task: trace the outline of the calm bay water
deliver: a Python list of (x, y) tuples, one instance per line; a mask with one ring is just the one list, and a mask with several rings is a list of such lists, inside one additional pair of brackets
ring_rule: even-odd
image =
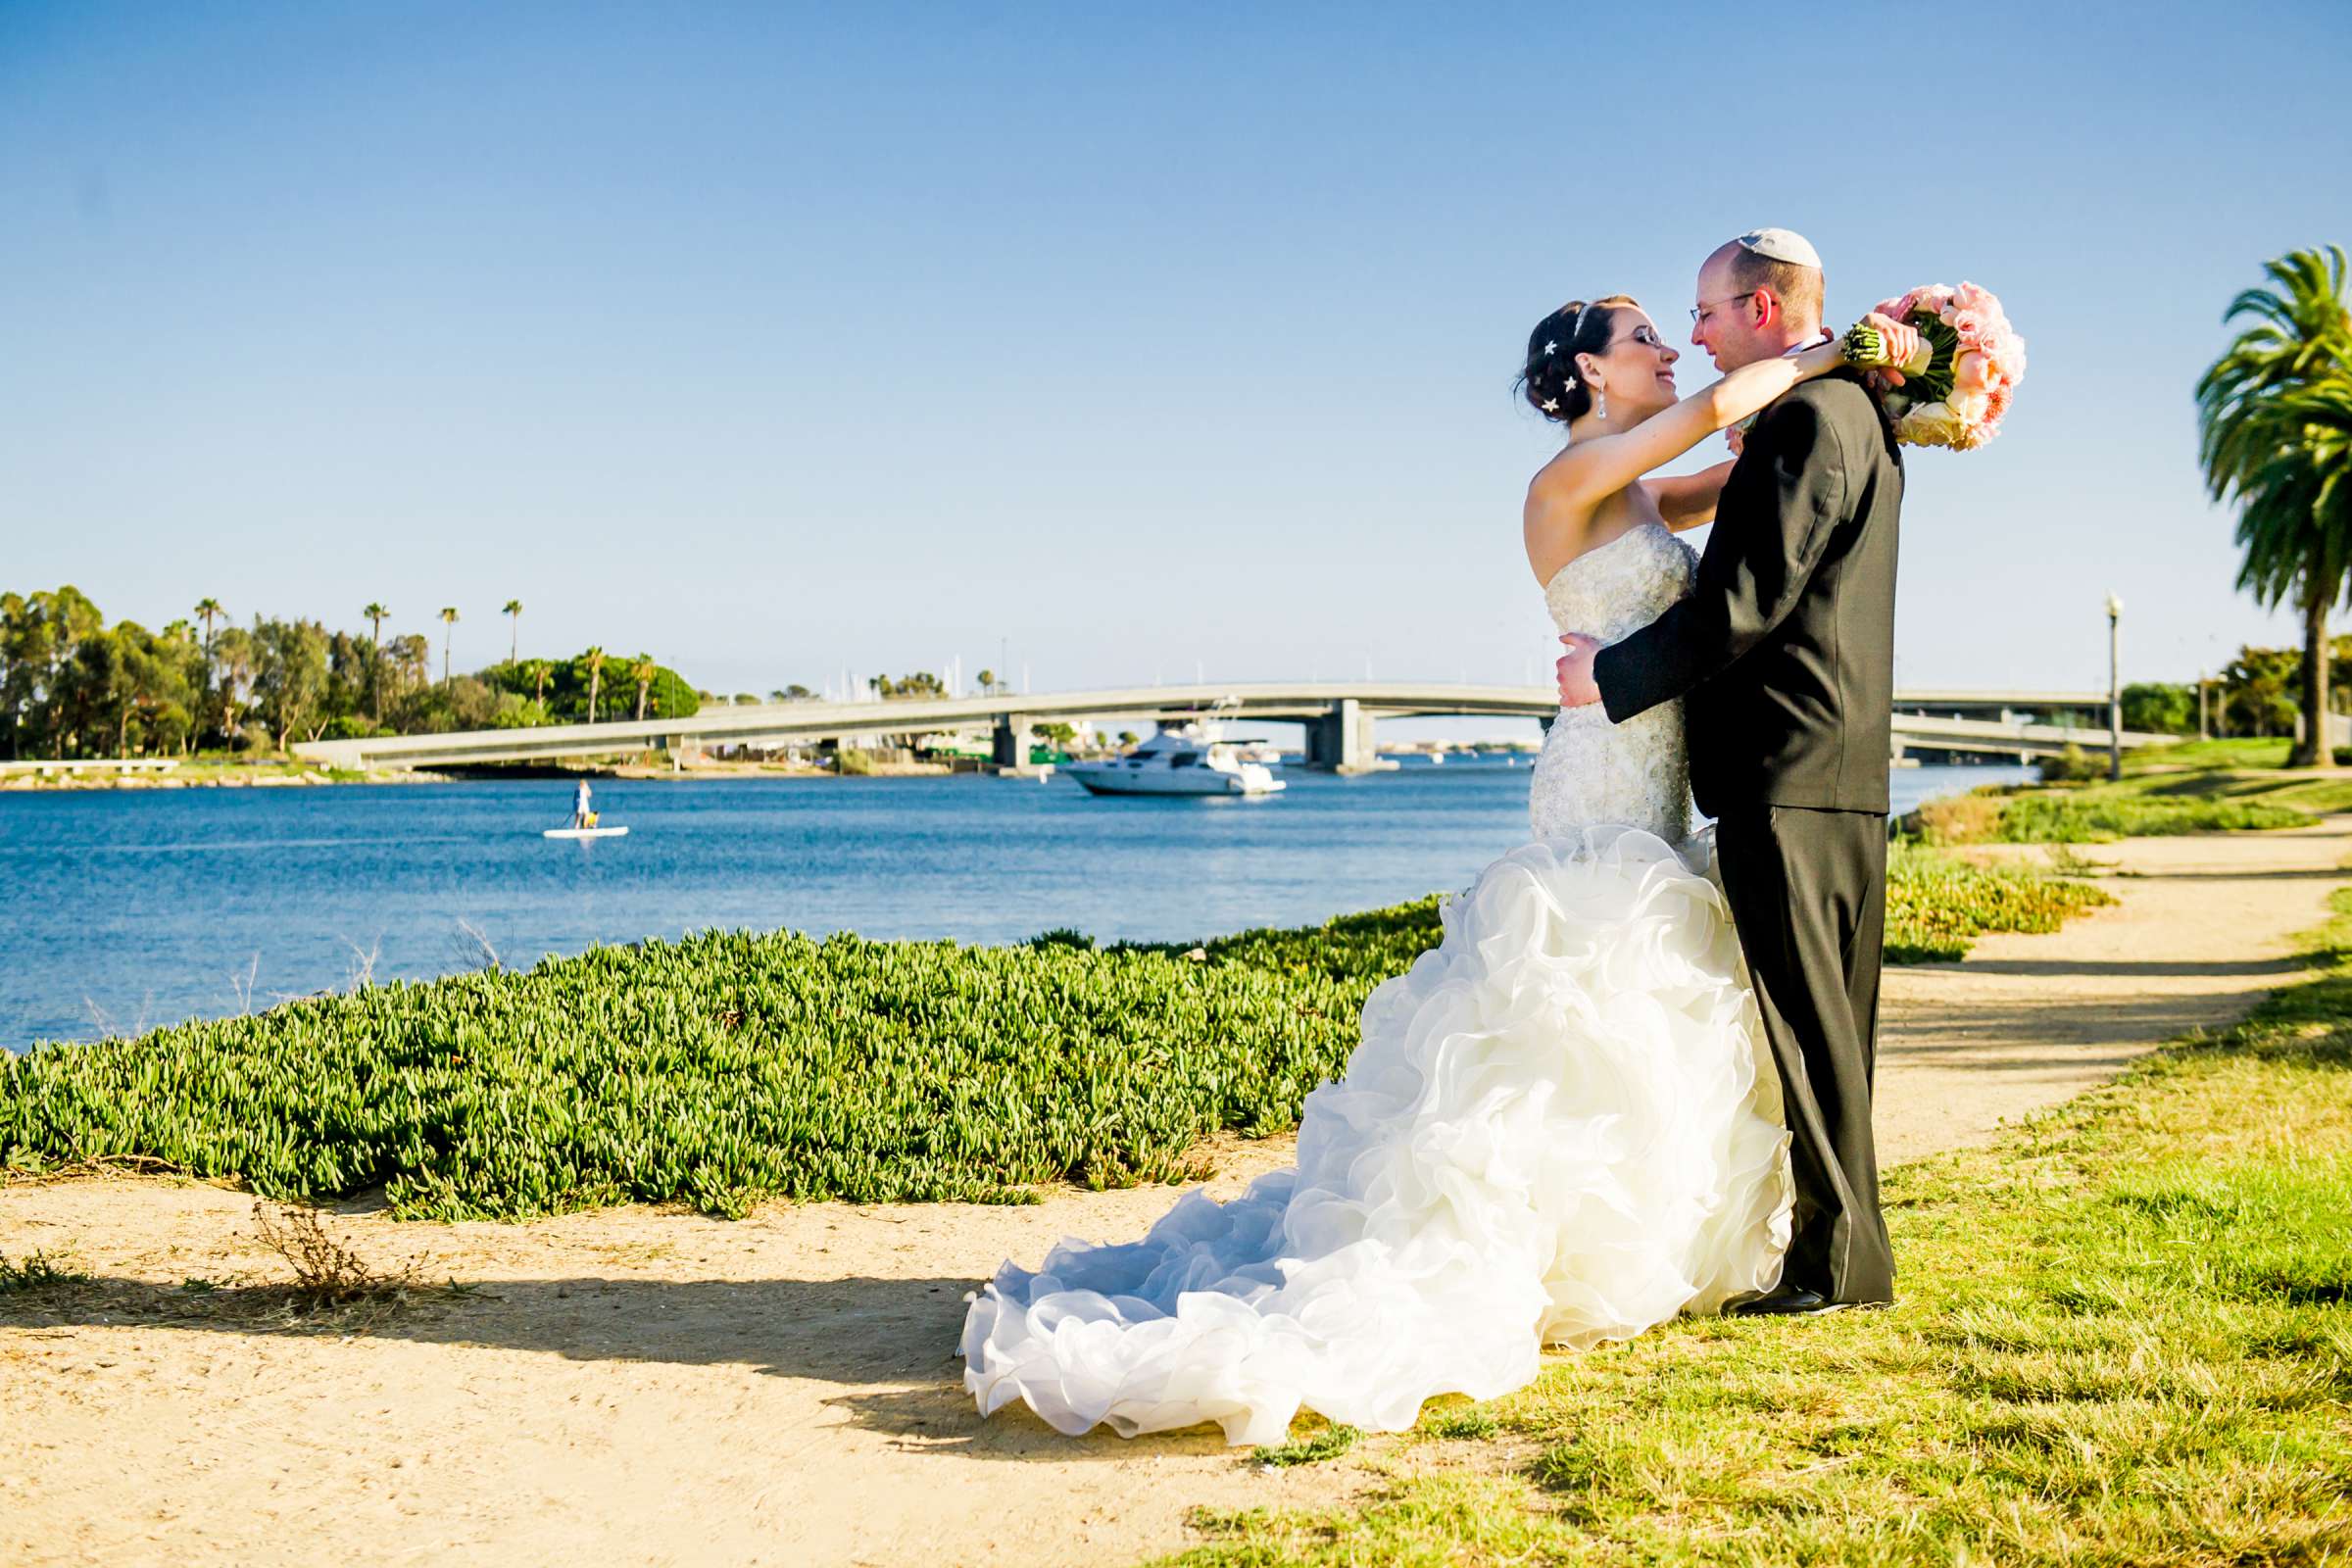
[[(1002, 943), (1067, 926), (1106, 939), (1184, 940), (1263, 924), (1299, 924), (1462, 885), (1488, 860), (1525, 838), (1528, 766), (1460, 760), (1351, 779), (1289, 769), (1287, 794), (1262, 801), (1097, 800), (1064, 779), (1045, 785), (989, 778), (609, 782), (596, 791), (606, 822), (629, 824), (629, 838), (578, 845), (539, 837), (568, 814), (571, 786), (560, 780), (299, 789), (21, 793), (0, 797), (0, 1048), (119, 1033), (347, 985), (368, 952), (376, 979), (428, 977), (480, 964), (484, 941), (512, 967), (589, 947), (722, 926)], [(1896, 809), (2022, 770), (1921, 768), (1895, 772)]]

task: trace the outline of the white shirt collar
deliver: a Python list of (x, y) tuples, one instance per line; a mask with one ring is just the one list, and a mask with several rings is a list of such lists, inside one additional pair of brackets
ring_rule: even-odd
[(1821, 346), (1833, 341), (1833, 334), (1824, 326), (1816, 338), (1792, 346), (1786, 350), (1783, 357), (1791, 357), (1813, 348)]

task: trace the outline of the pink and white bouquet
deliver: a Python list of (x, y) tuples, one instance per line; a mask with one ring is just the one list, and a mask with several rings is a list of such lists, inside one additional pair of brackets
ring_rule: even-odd
[(1882, 332), (1866, 319), (1850, 329), (1841, 342), (1847, 361), (1861, 367), (1898, 369), (1903, 384), (1885, 388), (1897, 438), (1906, 444), (1973, 451), (1996, 435), (2027, 364), (2024, 340), (2011, 325), (1997, 297), (1977, 285), (1964, 282), (1956, 288), (1939, 284), (1922, 286), (1876, 306), (1876, 313), (1915, 328), (1924, 342), (1910, 364), (1888, 366)]

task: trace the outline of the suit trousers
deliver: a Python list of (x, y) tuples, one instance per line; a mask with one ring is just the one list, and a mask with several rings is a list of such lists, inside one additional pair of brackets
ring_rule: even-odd
[(1726, 813), (1717, 821), (1715, 845), (1722, 879), (1784, 1087), (1795, 1191), (1792, 1239), (1783, 1277), (1786, 1288), (1813, 1290), (1835, 1302), (1856, 1304), (1891, 1301), (1894, 1264), (1881, 1209), (1872, 1119), (1872, 1092), (1885, 916), (1886, 816), (1872, 812), (1754, 806)]

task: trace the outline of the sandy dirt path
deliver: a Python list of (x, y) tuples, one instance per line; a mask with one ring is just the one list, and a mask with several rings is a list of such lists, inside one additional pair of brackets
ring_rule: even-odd
[[(1263, 1473), (1206, 1432), (1140, 1441), (1059, 1439), (1020, 1411), (979, 1423), (960, 1391), (954, 1347), (965, 1291), (1007, 1253), (1032, 1261), (1057, 1238), (1136, 1233), (1173, 1198), (1168, 1189), (1058, 1194), (1037, 1206), (770, 1207), (740, 1223), (636, 1207), (522, 1225), (403, 1226), (364, 1211), (331, 1222), (367, 1256), (469, 1287), (380, 1313), (289, 1324), (269, 1291), (286, 1269), (256, 1238), (249, 1197), (156, 1178), (0, 1187), (0, 1253), (44, 1250), (98, 1279), (93, 1287), (0, 1308), (0, 1564), (847, 1564), (1122, 1563), (1187, 1544), (1190, 1507), (1329, 1504), (1369, 1481), (1351, 1464)], [(1881, 1131), (1889, 1161), (1990, 1138), (1998, 1125), (2096, 1084), (2139, 1052), (2193, 1028), (2223, 1026), (2293, 971), (2286, 939), (2319, 923), (2352, 839), (2352, 817), (2292, 833), (2149, 841), (2094, 848), (2123, 903), (2049, 936), (1985, 939), (1967, 962), (1889, 972), (1881, 1072)], [(1232, 1147), (1213, 1189), (1223, 1194), (1289, 1157), (1286, 1141)]]
[[(2329, 894), (2352, 878), (2352, 815), (2290, 831), (2151, 839), (2081, 847), (2077, 854), (2117, 873), (2098, 878), (2122, 903), (2072, 921), (2057, 934), (1982, 937), (1962, 963), (1904, 966), (1886, 970), (1874, 1118), (1883, 1160), (1888, 1163), (1990, 1141), (2001, 1123), (2019, 1120), (2109, 1079), (2135, 1056), (2194, 1030), (2225, 1028), (2300, 968), (2291, 940), (2327, 920)], [(1969, 852), (1981, 858), (2047, 862), (2047, 850), (2001, 845)]]

